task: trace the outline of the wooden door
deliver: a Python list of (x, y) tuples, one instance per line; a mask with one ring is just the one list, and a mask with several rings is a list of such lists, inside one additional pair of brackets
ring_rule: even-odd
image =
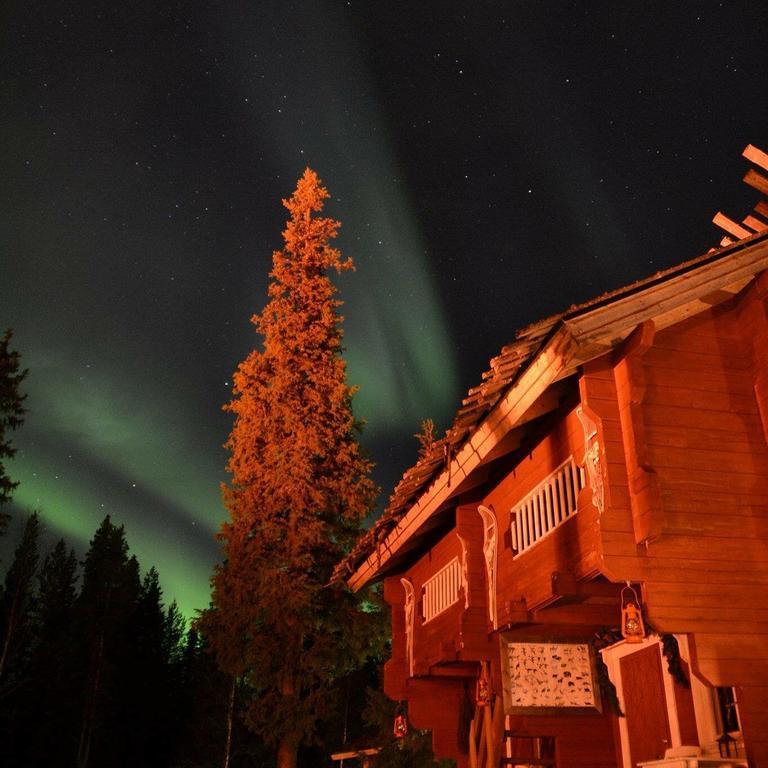
[(666, 749), (671, 746), (670, 731), (660, 655), (658, 645), (654, 644), (620, 659), (621, 678), (631, 763), (635, 767), (638, 762), (662, 758)]

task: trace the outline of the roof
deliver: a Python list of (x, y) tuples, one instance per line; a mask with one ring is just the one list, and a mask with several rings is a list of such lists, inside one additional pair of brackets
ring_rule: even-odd
[[(583, 362), (606, 353), (642, 321), (653, 318), (658, 327), (666, 327), (737, 293), (760, 271), (768, 268), (768, 200), (760, 200), (740, 224), (719, 211), (712, 221), (727, 233), (719, 245), (705, 254), (598, 297), (518, 330), (514, 342), (503, 347), (482, 376), (481, 383), (470, 389), (446, 434), (425, 449), (416, 464), (405, 472), (395, 489), (384, 512), (334, 571), (334, 580), (348, 579), (352, 588), (359, 588), (381, 574), (409, 536), (413, 536), (436, 511), (455, 494), (458, 483), (451, 484), (452, 477), (464, 477), (484, 459), (505, 434), (522, 423), (535, 399), (554, 382), (572, 373)], [(743, 180), (768, 198), (768, 177), (750, 167)], [(743, 154), (751, 162), (768, 172), (768, 155), (749, 144)], [(506, 400), (512, 410), (500, 419), (503, 404)], [(522, 398), (515, 407), (514, 389), (521, 389)], [(479, 460), (472, 463), (467, 454), (478, 453)], [(521, 386), (524, 376), (532, 386)], [(408, 525), (402, 525), (410, 517), (416, 518)], [(475, 449), (486, 446), (482, 455)], [(559, 357), (561, 366), (553, 365)]]

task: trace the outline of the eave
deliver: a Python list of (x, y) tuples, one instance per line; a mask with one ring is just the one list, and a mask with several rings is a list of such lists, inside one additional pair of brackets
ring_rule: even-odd
[(349, 586), (356, 590), (378, 577), (407, 549), (407, 545), (454, 496), (470, 477), (492, 454), (509, 433), (525, 421), (532, 408), (554, 383), (576, 372), (580, 366), (609, 352), (645, 320), (653, 320), (658, 329), (663, 329), (731, 298), (744, 288), (755, 275), (768, 268), (768, 232), (764, 231), (665, 271), (531, 328), (531, 333), (543, 335), (541, 345), (491, 410), (472, 431), (445, 468), (439, 472), (388, 534), (348, 578)]

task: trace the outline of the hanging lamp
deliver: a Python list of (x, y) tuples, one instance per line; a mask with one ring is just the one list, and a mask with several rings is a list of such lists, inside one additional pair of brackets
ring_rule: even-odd
[(642, 610), (640, 601), (636, 591), (631, 585), (628, 580), (621, 592), (621, 631), (622, 635), (628, 643), (640, 643), (645, 637), (645, 629), (642, 614)]

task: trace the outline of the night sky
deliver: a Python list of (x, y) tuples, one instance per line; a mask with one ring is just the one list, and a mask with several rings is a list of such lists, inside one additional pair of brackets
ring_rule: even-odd
[[(105, 513), (126, 526), (129, 543), (144, 567), (158, 566), (168, 601), (175, 597), (188, 615), (208, 602), (208, 577), (219, 552), (213, 536), (225, 514), (219, 498), (230, 418), (219, 409), (230, 397), (232, 371), (258, 339), (248, 319), (266, 302), (267, 273), (287, 215), (281, 204), (307, 164), (317, 171), (333, 195), (326, 212), (344, 222), (339, 246), (358, 268), (341, 279), (349, 380), (360, 386), (355, 411), (368, 422), (364, 438), (386, 498), (400, 475), (417, 458), (414, 434), (425, 417), (447, 428), (465, 390), (477, 382), (489, 359), (524, 324), (703, 252), (721, 238), (709, 221), (718, 208), (735, 218), (745, 215), (758, 195), (742, 184), (742, 148), (750, 142), (768, 150), (768, 5), (760, 2), (440, 2), (68, 3), (4, 2), (0, 41), (0, 328), (10, 327), (27, 367), (28, 421), (14, 437), (19, 453), (8, 469), (19, 485), (14, 512), (39, 508), (51, 536), (65, 535), (81, 553)], [(5, 564), (17, 530), (3, 540)]]

